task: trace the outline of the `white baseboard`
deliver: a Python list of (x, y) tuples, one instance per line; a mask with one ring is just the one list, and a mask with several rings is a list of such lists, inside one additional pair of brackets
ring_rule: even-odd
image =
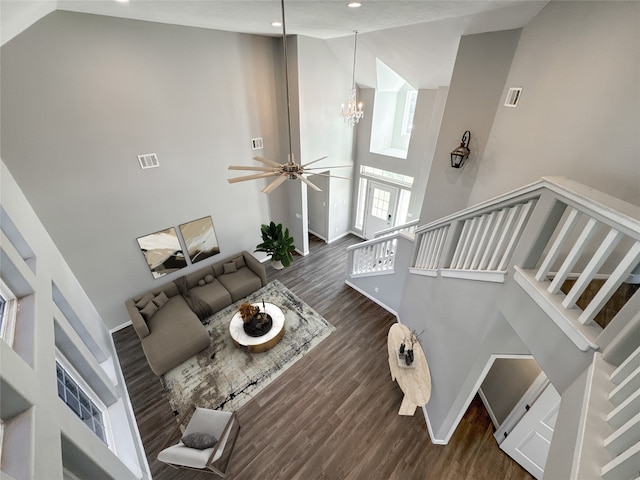
[(132, 325), (132, 321), (130, 320), (109, 330), (110, 334), (112, 334), (118, 331), (131, 325)]
[(399, 316), (397, 312), (366, 292), (353, 284), (347, 280), (345, 280), (345, 284), (346, 284), (358, 292), (383, 308), (395, 316), (398, 322), (401, 323), (399, 320)]
[(493, 424), (496, 430), (500, 427), (500, 423), (497, 419), (493, 411), (489, 402), (481, 388), (478, 389), (478, 394), (480, 398), (483, 403), (485, 408), (488, 413)]
[(434, 444), (441, 445), (445, 445), (448, 443), (446, 440), (438, 439), (434, 437), (433, 431), (428, 414), (426, 408), (426, 406), (421, 406), (422, 410), (425, 421), (427, 425), (428, 432), (432, 443)]

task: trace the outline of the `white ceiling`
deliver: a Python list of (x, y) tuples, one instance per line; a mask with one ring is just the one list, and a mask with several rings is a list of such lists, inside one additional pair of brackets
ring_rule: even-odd
[[(362, 7), (355, 9), (347, 7), (348, 0), (285, 0), (287, 34), (297, 34), (326, 40), (340, 61), (350, 72), (353, 52), (353, 30), (359, 30), (357, 80), (360, 85), (375, 86), (375, 57), (379, 58), (417, 88), (427, 88), (448, 84), (460, 35), (518, 28), (527, 24), (546, 4), (548, 0), (362, 0)], [(126, 3), (110, 0), (0, 0), (0, 24), (2, 45), (44, 16), (57, 9), (172, 24), (273, 36), (281, 36), (281, 27), (273, 27), (270, 22), (281, 19), (281, 5), (279, 0), (130, 0)]]

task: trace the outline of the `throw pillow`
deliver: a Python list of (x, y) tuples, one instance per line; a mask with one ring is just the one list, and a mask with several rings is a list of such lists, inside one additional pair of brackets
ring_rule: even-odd
[(223, 264), (224, 274), (226, 274), (233, 273), (237, 271), (236, 264), (235, 262), (231, 262)]
[(213, 436), (205, 433), (194, 432), (185, 436), (181, 439), (182, 443), (187, 447), (201, 450), (213, 447), (217, 443), (217, 439)]
[(236, 259), (235, 260), (236, 265), (237, 269), (239, 269), (246, 266), (246, 264), (243, 256), (241, 256)]
[(140, 309), (140, 313), (147, 323), (151, 317), (158, 311), (158, 307), (156, 305), (153, 301), (151, 301), (147, 303), (147, 304), (141, 311)]
[(205, 276), (204, 279), (206, 283), (210, 283), (213, 282), (214, 278), (213, 275), (209, 274)]
[(142, 310), (154, 297), (154, 295), (150, 292), (146, 292), (140, 299), (135, 302), (136, 307), (140, 310)]
[(162, 291), (152, 299), (153, 302), (158, 308), (159, 309), (163, 307), (169, 300), (169, 299), (164, 291)]
[(206, 282), (205, 281), (204, 279), (200, 279), (198, 282), (199, 287), (200, 286), (204, 286)]

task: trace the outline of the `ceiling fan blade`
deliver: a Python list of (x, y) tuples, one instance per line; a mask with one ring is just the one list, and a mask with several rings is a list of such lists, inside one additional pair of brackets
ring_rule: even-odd
[(226, 179), (230, 183), (235, 183), (250, 180), (262, 178), (265, 178), (277, 175), (279, 174), (276, 172), (271, 172), (269, 173), (265, 173), (250, 175), (241, 177), (237, 177)]
[(325, 156), (323, 157), (322, 157), (307, 163), (301, 166), (304, 168), (307, 167), (307, 166), (322, 160), (327, 158), (329, 157)]
[(343, 179), (352, 180), (352, 178), (348, 177), (334, 175), (330, 174), (318, 173), (311, 173), (310, 175), (326, 176), (327, 177), (338, 178)]
[(295, 172), (293, 174), (302, 181), (308, 185), (313, 189), (319, 192), (323, 191), (322, 190), (314, 184), (305, 178), (301, 175)]
[(273, 172), (275, 168), (269, 167), (265, 167), (257, 166), (253, 167), (247, 166), (230, 166), (229, 165), (228, 170), (239, 170), (256, 171), (269, 172)]
[(338, 168), (350, 168), (354, 166), (352, 165), (343, 165), (341, 166), (336, 166), (318, 167), (308, 168), (304, 167), (304, 170), (326, 170)]
[(288, 176), (286, 175), (281, 175), (270, 183), (269, 185), (262, 190), (262, 192), (267, 193), (267, 194), (272, 192), (273, 191), (285, 181), (287, 180)]
[(278, 168), (282, 165), (281, 164), (271, 161), (259, 156), (256, 156), (252, 158), (257, 161), (258, 161), (270, 166)]

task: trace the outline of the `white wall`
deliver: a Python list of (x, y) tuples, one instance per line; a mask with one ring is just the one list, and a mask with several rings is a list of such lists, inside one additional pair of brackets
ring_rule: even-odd
[[(4, 45), (1, 51), (2, 138), (1, 149), (3, 159), (109, 328), (127, 322), (124, 299), (188, 272), (189, 268), (153, 281), (135, 238), (208, 215), (212, 217), (223, 258), (242, 249), (253, 250), (259, 241), (259, 225), (270, 220), (267, 196), (259, 191), (266, 183), (261, 180), (231, 185), (225, 179), (245, 173), (225, 171), (227, 165), (259, 165), (251, 158), (257, 153), (269, 158), (280, 158), (284, 87), (275, 68), (281, 58), (279, 41), (263, 37), (56, 11)], [(159, 156), (160, 168), (141, 171), (136, 155), (153, 152)], [(265, 150), (256, 152), (250, 149), (250, 138), (264, 137)]]
[[(537, 180), (543, 176), (565, 176), (636, 205), (640, 204), (640, 145), (637, 140), (640, 132), (640, 2), (592, 1), (554, 2), (550, 3), (523, 29), (483, 156), (472, 160), (478, 169), (469, 199), (471, 205)], [(502, 107), (508, 87), (524, 87), (518, 108)]]
[[(303, 164), (327, 156), (325, 160), (313, 164), (310, 168), (321, 167), (317, 172), (328, 170), (333, 174), (346, 177), (353, 177), (353, 168), (330, 168), (334, 166), (352, 166), (354, 162), (353, 145), (354, 130), (345, 123), (340, 115), (340, 106), (349, 99), (352, 73), (345, 70), (324, 41), (298, 35), (297, 40), (298, 83), (299, 93), (299, 117), (301, 156), (300, 160)], [(348, 180), (330, 178), (330, 200), (327, 206), (328, 228), (328, 242), (347, 233), (350, 227), (350, 219), (352, 182)]]
[[(94, 478), (151, 478), (115, 350), (111, 337), (101, 318), (3, 162), (0, 162), (2, 239), (0, 276), (20, 300), (14, 345), (0, 341), (0, 375), (1, 391), (0, 413), (4, 423), (2, 471), (16, 478), (63, 478), (63, 469), (87, 472)], [(114, 439), (109, 448), (59, 399), (56, 386), (56, 346), (73, 365), (108, 409)], [(70, 457), (66, 448), (70, 444), (75, 445), (76, 457)], [(64, 297), (64, 305), (54, 299), (54, 283), (60, 297)]]

